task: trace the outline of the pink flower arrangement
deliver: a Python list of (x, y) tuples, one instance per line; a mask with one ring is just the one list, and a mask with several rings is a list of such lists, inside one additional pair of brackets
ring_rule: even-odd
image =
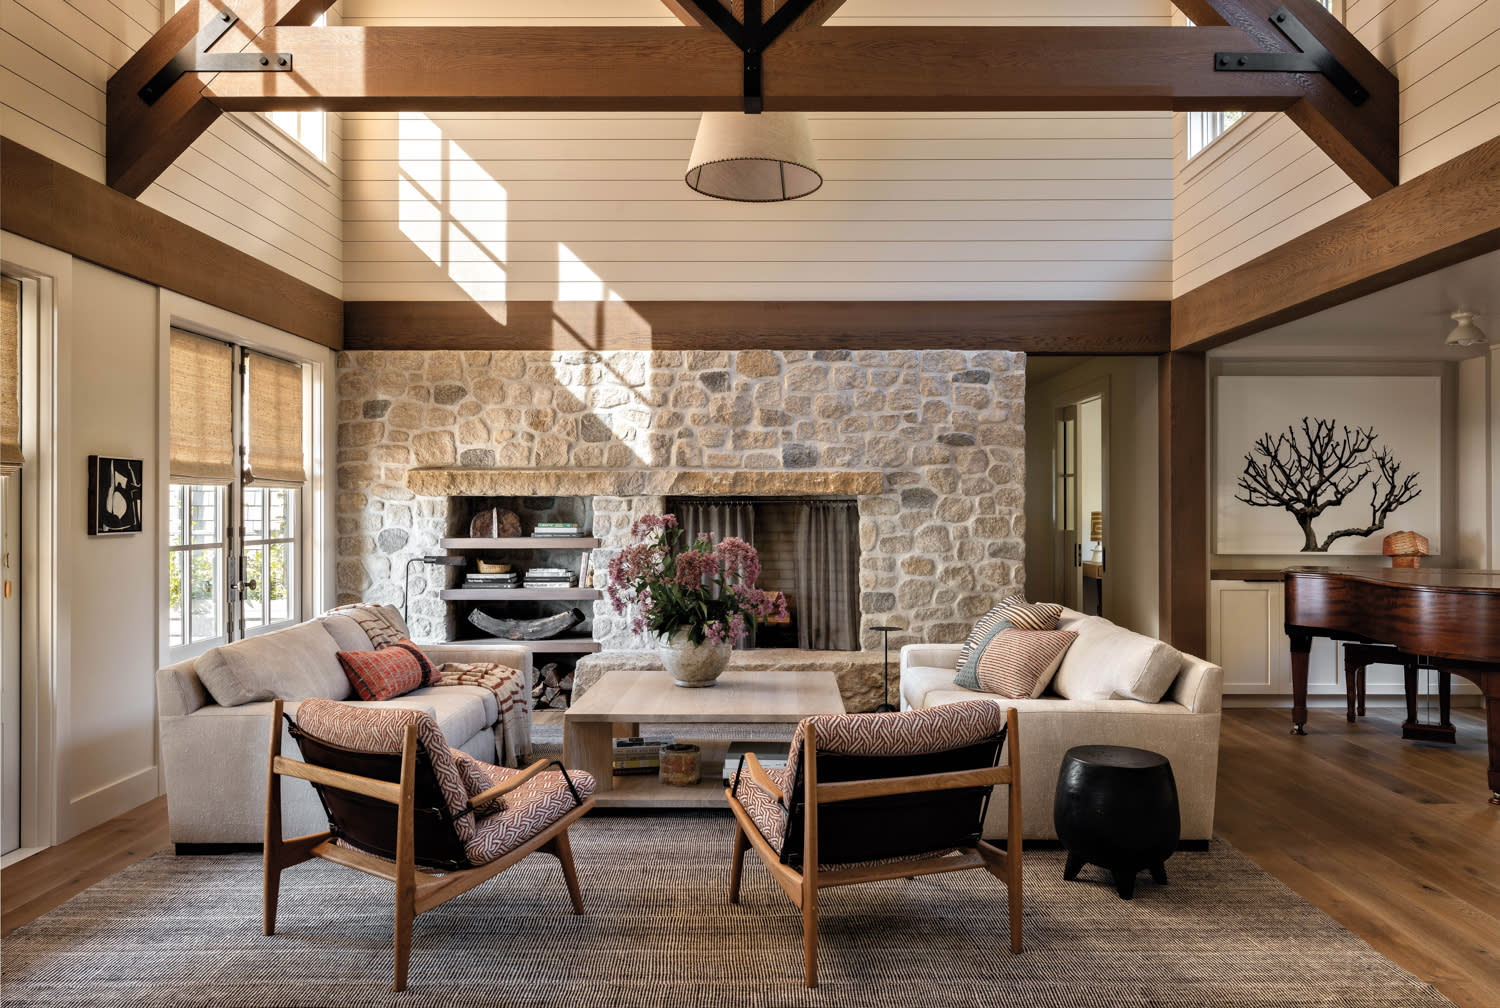
[(750, 627), (769, 618), (786, 619), (787, 611), (784, 596), (754, 587), (761, 567), (756, 549), (737, 537), (727, 537), (716, 544), (703, 535), (684, 547), (680, 541), (685, 537), (673, 514), (644, 516), (632, 525), (631, 534), (636, 540), (609, 561), (606, 594), (617, 613), (625, 613), (632, 604), (637, 608), (631, 624), (634, 633), (653, 632), (667, 639), (684, 630), (692, 643), (733, 643), (742, 639)]

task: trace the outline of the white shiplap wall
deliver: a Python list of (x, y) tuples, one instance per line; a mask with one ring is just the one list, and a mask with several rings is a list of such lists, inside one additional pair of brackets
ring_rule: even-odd
[[(327, 165), (317, 162), (258, 116), (223, 116), (142, 195), (141, 201), (333, 295), (342, 294), (341, 171), (339, 116), (330, 116), (330, 159)], [(105, 180), (106, 88), (110, 76), (161, 26), (163, 9), (158, 0), (0, 0), (0, 133), (99, 182)]]
[[(698, 119), (693, 114), (390, 114), (345, 116), (345, 298), (352, 300), (590, 300), (614, 296), (626, 299), (1160, 299), (1171, 293), (1171, 117), (1164, 114), (990, 114), (910, 115), (815, 113), (809, 117), (826, 184), (809, 198), (777, 205), (738, 205), (695, 195), (681, 181)], [(659, 0), (582, 0), (544, 5), (526, 0), (344, 0), (344, 24), (677, 24)], [(902, 0), (849, 0), (831, 24), (1167, 24), (1165, 0), (1071, 0), (1046, 6), (1033, 0), (944, 0), (918, 5)]]
[[(1175, 200), (1173, 293), (1178, 296), (1366, 201), (1363, 193), (1282, 114), (1252, 113), (1192, 161), (1186, 161), (1186, 115), (1177, 116), (1173, 153), (1179, 166)], [(1500, 134), (1500, 0), (1350, 0), (1344, 20), (1357, 37), (1397, 74), (1400, 85), (1400, 173), (1404, 182)]]

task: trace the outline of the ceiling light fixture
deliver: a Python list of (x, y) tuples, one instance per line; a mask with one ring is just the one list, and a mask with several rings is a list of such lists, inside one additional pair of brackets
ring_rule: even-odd
[(1475, 325), (1474, 320), (1479, 316), (1475, 312), (1459, 310), (1451, 313), (1452, 320), (1457, 324), (1445, 341), (1446, 345), (1465, 347), (1489, 342), (1486, 334)]
[(684, 181), (698, 193), (721, 199), (745, 202), (776, 202), (800, 198), (817, 190), (823, 184), (804, 112), (764, 112), (752, 115), (739, 112), (703, 112)]

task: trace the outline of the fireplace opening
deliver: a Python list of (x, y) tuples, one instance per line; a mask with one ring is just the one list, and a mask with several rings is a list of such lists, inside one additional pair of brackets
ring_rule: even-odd
[(756, 547), (763, 567), (756, 586), (785, 595), (789, 616), (787, 622), (762, 624), (739, 646), (749, 648), (795, 648), (807, 650), (859, 650), (859, 550), (857, 501), (849, 497), (757, 497), (669, 497), (665, 509), (676, 515), (690, 542), (703, 533), (715, 541), (733, 535)]

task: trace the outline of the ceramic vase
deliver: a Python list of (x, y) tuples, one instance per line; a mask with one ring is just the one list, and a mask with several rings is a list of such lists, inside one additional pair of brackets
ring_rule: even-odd
[(662, 643), (659, 650), (665, 668), (672, 677), (676, 685), (682, 687), (705, 687), (712, 686), (727, 666), (732, 653), (731, 645), (710, 643), (695, 644), (690, 641), (687, 630), (680, 630)]

